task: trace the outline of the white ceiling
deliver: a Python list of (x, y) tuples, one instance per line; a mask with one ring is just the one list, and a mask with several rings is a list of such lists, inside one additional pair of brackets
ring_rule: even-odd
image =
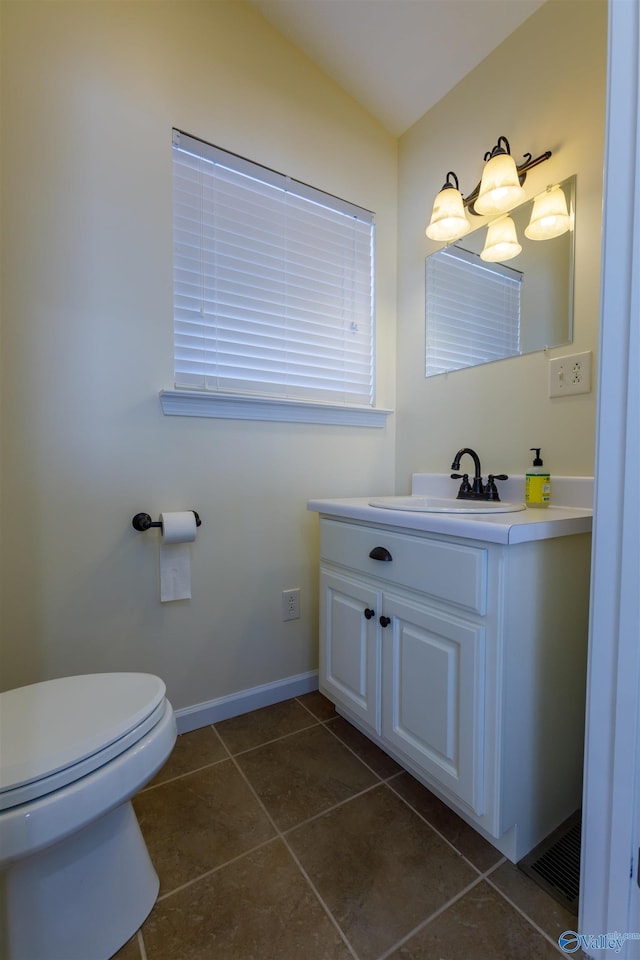
[(265, 19), (302, 50), (394, 135), (400, 135), (481, 61), (541, 5), (545, 0), (248, 0)]

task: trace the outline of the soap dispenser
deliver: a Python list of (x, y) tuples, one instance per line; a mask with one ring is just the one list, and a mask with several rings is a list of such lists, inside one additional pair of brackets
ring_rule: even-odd
[(530, 448), (535, 454), (532, 466), (527, 472), (525, 478), (525, 502), (527, 507), (548, 507), (550, 500), (551, 490), (550, 473), (543, 469), (543, 461), (540, 456), (540, 452), (541, 448)]

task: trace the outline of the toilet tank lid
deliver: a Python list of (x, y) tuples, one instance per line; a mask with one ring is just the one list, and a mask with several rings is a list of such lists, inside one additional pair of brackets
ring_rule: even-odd
[(123, 737), (144, 721), (163, 700), (166, 690), (164, 682), (154, 675), (141, 673), (103, 673), (54, 679), (0, 693), (0, 790), (7, 790), (52, 774), (84, 759)]

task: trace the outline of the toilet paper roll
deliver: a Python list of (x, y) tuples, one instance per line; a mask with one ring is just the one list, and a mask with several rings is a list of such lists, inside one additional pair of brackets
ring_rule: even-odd
[(160, 548), (160, 598), (162, 602), (191, 598), (191, 560), (189, 543), (196, 539), (196, 526), (195, 515), (191, 510), (183, 512), (163, 513), (160, 516), (163, 526), (162, 542)]
[(197, 527), (196, 526), (195, 514), (191, 511), (185, 511), (181, 512), (169, 512), (160, 514), (160, 518), (163, 525), (162, 529), (163, 543), (168, 544), (191, 542), (195, 540)]

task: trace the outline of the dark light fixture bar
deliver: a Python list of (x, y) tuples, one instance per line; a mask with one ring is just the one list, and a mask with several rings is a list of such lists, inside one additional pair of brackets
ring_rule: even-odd
[(449, 243), (463, 236), (471, 229), (465, 210), (476, 216), (498, 216), (507, 212), (525, 200), (523, 185), (528, 171), (550, 158), (552, 154), (548, 151), (534, 158), (531, 153), (524, 154), (524, 161), (518, 166), (511, 155), (509, 142), (506, 137), (500, 135), (495, 146), (484, 155), (485, 164), (480, 182), (467, 197), (463, 197), (459, 189), (458, 179), (454, 171), (449, 171), (444, 184), (434, 201), (432, 213), (426, 233), (429, 238)]

